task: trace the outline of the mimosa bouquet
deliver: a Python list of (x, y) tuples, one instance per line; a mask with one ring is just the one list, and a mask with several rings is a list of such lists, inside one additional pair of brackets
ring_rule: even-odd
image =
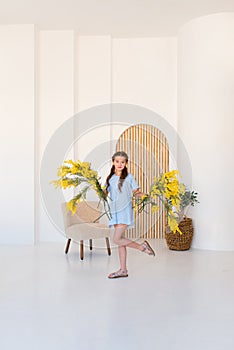
[(96, 193), (99, 198), (99, 200), (103, 202), (104, 212), (97, 220), (102, 216), (106, 214), (110, 219), (110, 209), (106, 193), (101, 185), (99, 177), (97, 171), (93, 170), (89, 162), (82, 162), (79, 160), (76, 162), (72, 160), (66, 160), (58, 169), (57, 175), (60, 179), (52, 181), (56, 188), (68, 189), (66, 188), (74, 187), (78, 189), (78, 193), (67, 203), (67, 210), (69, 210), (74, 214), (76, 211), (76, 203), (81, 200), (85, 200), (87, 192), (92, 188)]
[(194, 206), (195, 203), (198, 202), (197, 197), (197, 193), (193, 191), (192, 192), (186, 189), (185, 185), (178, 180), (179, 170), (173, 170), (162, 174), (158, 177), (155, 177), (149, 193), (141, 198), (135, 198), (135, 208), (137, 208), (138, 212), (142, 212), (147, 205), (151, 205), (152, 212), (156, 213), (159, 209), (159, 201), (161, 201), (166, 210), (167, 219), (168, 225), (171, 231), (175, 233), (178, 232), (182, 234), (181, 230), (179, 228), (179, 223), (183, 218), (186, 208), (190, 205)]

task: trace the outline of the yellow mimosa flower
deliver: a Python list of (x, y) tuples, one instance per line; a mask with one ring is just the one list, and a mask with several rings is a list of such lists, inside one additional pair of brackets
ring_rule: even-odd
[(70, 159), (71, 160), (64, 161), (64, 163), (70, 164), (74, 166), (77, 166), (79, 164), (77, 163)]
[(147, 198), (149, 197), (147, 196), (149, 195), (145, 194), (140, 198), (143, 200)]
[(70, 171), (71, 171), (71, 174), (74, 174), (78, 172), (79, 170), (80, 169), (76, 166), (73, 166)]
[(70, 168), (66, 166), (62, 166), (60, 167), (59, 167), (57, 172), (57, 176), (62, 177), (67, 176), (65, 175), (69, 174), (70, 170)]
[(107, 196), (105, 193), (105, 188), (103, 188), (99, 182), (98, 172), (92, 169), (89, 162), (82, 162), (79, 160), (76, 162), (70, 159), (64, 161), (64, 164), (59, 167), (57, 173), (59, 179), (51, 182), (57, 187), (65, 189), (72, 187), (79, 187), (82, 183), (86, 186), (81, 186), (80, 190), (67, 204), (67, 209), (75, 213), (76, 209), (76, 203), (81, 200), (85, 200), (86, 193), (91, 187), (96, 192), (100, 199), (104, 201), (104, 206), (106, 214), (110, 219), (110, 215), (109, 213), (110, 209), (109, 204), (107, 200)]

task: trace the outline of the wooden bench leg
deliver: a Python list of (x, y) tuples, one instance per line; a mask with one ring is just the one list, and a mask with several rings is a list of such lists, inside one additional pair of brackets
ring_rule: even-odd
[(80, 242), (80, 259), (83, 260), (84, 258), (84, 244), (82, 239)]
[(110, 256), (111, 254), (110, 244), (109, 239), (110, 238), (106, 237), (106, 242), (108, 255)]
[(67, 242), (65, 250), (65, 254), (67, 254), (69, 250), (71, 239), (68, 239)]
[(92, 247), (93, 249), (92, 244), (92, 239), (89, 240), (90, 249), (92, 252)]

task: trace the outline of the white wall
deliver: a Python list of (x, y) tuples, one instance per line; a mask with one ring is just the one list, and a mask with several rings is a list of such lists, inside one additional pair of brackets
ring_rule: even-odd
[[(17, 145), (23, 138), (25, 146), (20, 146), (20, 153), (31, 162), (17, 166), (25, 180), (25, 169), (30, 169), (27, 173), (27, 192), (23, 189), (19, 192), (19, 182), (16, 186), (21, 202), (24, 197), (33, 214), (33, 192), (29, 189), (33, 184), (33, 167), (34, 157), (33, 150), (35, 141), (35, 206), (36, 216), (30, 215), (30, 220), (22, 219), (22, 225), (32, 226), (35, 218), (35, 235), (36, 241), (50, 241), (62, 239), (44, 210), (40, 195), (39, 176), (42, 157), (47, 145), (56, 129), (76, 113), (96, 105), (107, 104), (111, 102), (120, 102), (136, 104), (152, 109), (167, 119), (172, 125), (176, 126), (176, 38), (146, 39), (112, 39), (108, 36), (80, 36), (71, 31), (40, 31), (35, 41), (33, 26), (21, 26), (1, 27), (4, 38), (1, 68), (4, 75), (10, 63), (10, 80), (9, 74), (1, 81), (2, 89), (2, 94), (6, 94), (6, 84), (9, 90), (2, 109), (2, 115), (11, 115), (18, 111), (21, 117), (17, 119), (18, 127), (13, 130), (10, 119), (6, 122), (14, 139), (14, 144), (6, 138), (6, 134), (3, 130), (2, 144), (7, 144), (8, 149), (14, 154)], [(86, 133), (75, 145), (75, 156), (71, 150), (70, 155), (83, 159), (101, 143), (108, 143), (112, 137), (117, 138), (125, 126), (110, 127), (111, 111), (110, 116), (106, 118), (107, 124), (99, 127)], [(8, 223), (9, 211), (8, 206), (3, 213), (4, 220)], [(104, 159), (110, 158), (112, 148), (108, 146)], [(12, 236), (12, 242), (26, 242), (18, 235), (19, 240)], [(75, 128), (75, 137), (79, 137), (79, 123)], [(36, 116), (35, 135), (33, 130), (34, 112)], [(33, 227), (30, 233), (30, 242), (34, 240)], [(20, 105), (11, 104), (17, 98)], [(36, 89), (34, 89), (34, 77), (36, 73)], [(108, 165), (102, 164), (100, 171), (102, 171)], [(27, 235), (26, 230), (22, 230), (21, 235)], [(23, 43), (23, 48), (18, 46), (18, 42)], [(10, 196), (5, 190), (5, 199)], [(20, 135), (15, 135), (20, 129)], [(5, 181), (10, 178), (7, 174)], [(16, 161), (21, 162), (19, 156)], [(36, 54), (34, 58), (34, 49)], [(29, 186), (29, 177), (31, 182)]]
[(233, 112), (234, 108), (234, 23), (234, 13), (222, 13), (198, 18), (184, 25), (179, 34), (178, 47), (178, 130), (189, 153), (193, 172), (193, 186), (199, 193), (200, 204), (191, 212), (194, 219), (195, 231), (193, 246), (201, 249), (234, 250), (233, 222), (232, 218), (234, 203), (233, 197), (234, 189), (233, 181), (234, 163), (233, 151), (234, 147), (234, 140), (233, 136), (234, 124)]
[[(62, 236), (58, 233), (45, 213), (41, 203), (38, 180), (41, 159), (48, 142), (57, 128), (77, 112), (103, 103), (116, 102), (135, 104), (151, 109), (163, 117), (175, 128), (177, 127), (177, 81), (178, 83), (178, 129), (190, 156), (193, 169), (193, 186), (199, 193), (200, 203), (193, 212), (195, 228), (194, 247), (214, 249), (234, 249), (234, 241), (231, 232), (231, 222), (233, 202), (232, 196), (233, 188), (231, 175), (234, 167), (232, 154), (233, 144), (232, 132), (233, 128), (233, 92), (234, 50), (232, 45), (234, 36), (233, 14), (218, 14), (193, 20), (180, 29), (178, 41), (178, 80), (177, 76), (177, 38), (112, 39), (108, 36), (96, 37), (80, 37), (72, 31), (41, 31), (36, 38), (34, 25), (0, 26), (0, 70), (1, 74), (0, 85), (2, 127), (1, 132), (1, 162), (8, 165), (1, 173), (2, 186), (1, 223), (0, 243), (34, 243), (34, 220), (36, 228), (36, 239), (40, 241), (63, 240)], [(84, 157), (100, 143), (116, 137), (124, 130), (124, 126), (120, 125), (111, 129), (107, 127), (100, 127), (97, 132), (89, 131), (80, 142), (86, 147), (78, 147), (80, 158)], [(34, 219), (34, 160), (36, 171), (36, 216)], [(35, 134), (34, 133), (34, 119), (36, 115)], [(35, 73), (38, 80), (35, 88)]]
[(32, 244), (34, 241), (34, 120), (35, 112), (34, 108), (35, 94), (35, 57), (34, 53), (35, 43), (35, 34), (34, 25), (10, 25), (6, 26), (0, 26), (0, 112), (1, 119), (0, 138), (1, 186), (1, 196), (0, 243), (7, 244)]

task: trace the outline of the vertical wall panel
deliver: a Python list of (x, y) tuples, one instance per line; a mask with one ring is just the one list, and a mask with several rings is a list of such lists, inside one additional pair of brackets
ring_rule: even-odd
[(4, 25), (0, 27), (0, 108), (1, 124), (0, 133), (1, 191), (1, 202), (0, 206), (1, 216), (0, 222), (1, 226), (0, 235), (0, 243), (11, 244), (30, 244), (34, 242), (34, 122), (35, 66), (34, 62), (35, 34), (33, 25)]
[(110, 87), (111, 81), (111, 40), (110, 36), (78, 36), (77, 55), (77, 79), (78, 77), (77, 87), (78, 111), (90, 108), (96, 105), (111, 103), (111, 91)]
[[(233, 154), (234, 144), (233, 132), (234, 128), (234, 27), (234, 13), (217, 13), (192, 20), (183, 26), (179, 32), (178, 47), (178, 89), (178, 129), (182, 139), (189, 153), (193, 170), (193, 188), (198, 191), (200, 204), (191, 209), (195, 230), (193, 242), (193, 247), (201, 249), (222, 250), (234, 250), (234, 244), (233, 226), (234, 188), (233, 176), (234, 168), (234, 158)], [(180, 169), (186, 174), (187, 170), (180, 149), (178, 149)]]
[[(74, 114), (74, 35), (73, 31), (41, 31), (39, 36), (38, 65), (38, 114), (36, 156), (37, 157), (38, 171), (40, 168), (40, 164), (43, 153), (51, 137), (58, 127)], [(37, 222), (36, 229), (37, 239), (41, 241), (53, 241), (60, 240), (64, 241), (64, 239), (55, 228), (52, 224), (43, 207), (39, 193), (38, 192), (37, 209)], [(62, 220), (62, 215), (58, 214), (59, 220)], [(57, 169), (55, 169), (55, 179), (57, 175)], [(39, 185), (37, 181), (37, 189), (39, 192)], [(73, 141), (71, 137), (71, 146)]]
[[(110, 125), (111, 117), (111, 110), (104, 123), (102, 121), (104, 117), (99, 115), (98, 107), (95, 113), (95, 106), (111, 103), (111, 36), (77, 36), (76, 67), (77, 67), (76, 84), (77, 88), (76, 93), (76, 112), (81, 112), (90, 108), (94, 108), (94, 113), (98, 120), (100, 119), (100, 125), (96, 125), (94, 130), (91, 116), (87, 115), (87, 119), (81, 126), (77, 120), (75, 127), (75, 137), (77, 141), (74, 146), (75, 150), (75, 158), (91, 162), (91, 165), (95, 164), (100, 174), (104, 178), (109, 170), (107, 164), (105, 167), (104, 163), (110, 160), (111, 156), (110, 151), (111, 129)], [(85, 129), (85, 132), (80, 131)], [(87, 120), (87, 125), (85, 124)]]

